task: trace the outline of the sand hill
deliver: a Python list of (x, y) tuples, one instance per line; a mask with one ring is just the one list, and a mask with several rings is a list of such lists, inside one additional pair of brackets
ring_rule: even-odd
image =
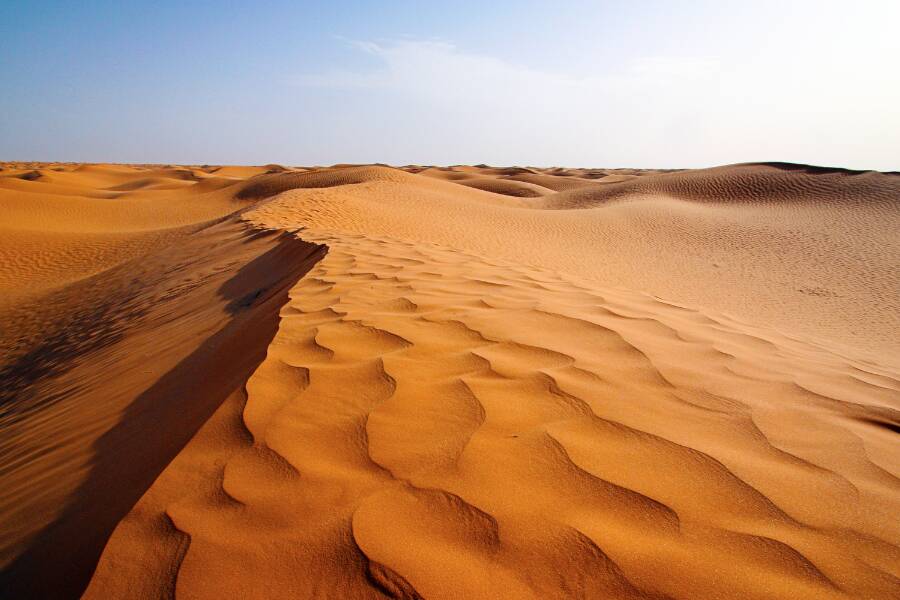
[(900, 595), (900, 175), (769, 163), (686, 171), (346, 165), (325, 168), (7, 163), (0, 165), (0, 532), (0, 589), (3, 597), (84, 598), (888, 598)]

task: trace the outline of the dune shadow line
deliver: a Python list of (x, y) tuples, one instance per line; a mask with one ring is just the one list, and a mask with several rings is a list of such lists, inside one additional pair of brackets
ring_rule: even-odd
[(85, 591), (106, 543), (119, 521), (127, 514), (165, 468), (230, 394), (241, 388), (265, 357), (266, 350), (277, 329), (280, 309), (287, 301), (289, 289), (327, 253), (327, 247), (306, 242), (282, 233), (274, 247), (242, 266), (216, 293), (227, 303), (228, 323), (132, 401), (116, 425), (97, 439), (93, 446), (94, 455), (87, 478), (70, 497), (61, 515), (34, 538), (30, 544), (0, 576), (0, 597), (6, 599), (45, 598), (78, 598)]

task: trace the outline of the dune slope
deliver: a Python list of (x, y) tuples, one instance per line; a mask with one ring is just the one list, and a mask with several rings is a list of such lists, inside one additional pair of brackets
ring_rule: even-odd
[[(178, 199), (184, 210), (171, 206), (172, 198), (133, 198), (113, 204), (86, 197), (61, 200), (22, 196), (5, 205), (4, 224), (14, 234), (4, 238), (2, 251), (18, 260), (3, 262), (2, 348), (0, 403), (0, 521), (3, 525), (0, 585), (6, 597), (76, 597), (84, 589), (111, 530), (182, 447), (234, 389), (239, 389), (264, 355), (288, 289), (324, 250), (288, 235), (256, 231), (236, 216), (242, 205), (222, 198)], [(32, 221), (20, 218), (28, 202), (34, 203)]]
[[(81, 227), (93, 237), (125, 231), (128, 239), (94, 241), (101, 248), (126, 248), (97, 276), (94, 256), (69, 260), (83, 271), (75, 283), (30, 267), (45, 307), (69, 305), (47, 300), (87, 281), (102, 289), (140, 268), (165, 270), (158, 280), (142, 275), (139, 290), (168, 288), (188, 273), (204, 282), (148, 302), (147, 314), (112, 319), (135, 332), (117, 336), (99, 351), (60, 352), (83, 357), (67, 374), (39, 373), (4, 404), (28, 406), (59, 388), (61, 400), (34, 407), (18, 429), (21, 438), (63, 439), (71, 432), (93, 447), (39, 458), (14, 456), (11, 507), (37, 505), (24, 496), (53, 486), (25, 478), (80, 462), (93, 467), (79, 491), (66, 498), (64, 517), (11, 550), (7, 581), (18, 585), (77, 547), (58, 542), (84, 537), (106, 545), (83, 597), (599, 598), (878, 598), (900, 596), (900, 450), (895, 441), (900, 422), (900, 176), (766, 163), (681, 172), (525, 168), (340, 166), (327, 169), (172, 168), (123, 176), (117, 167), (83, 177), (82, 198), (113, 187), (149, 214), (140, 224)], [(143, 353), (174, 334), (178, 351), (213, 347), (203, 364), (150, 357), (159, 370), (131, 386), (139, 395), (120, 394), (121, 383), (137, 376)], [(105, 429), (92, 424), (87, 396), (107, 399)], [(22, 295), (5, 310), (22, 324)], [(20, 209), (18, 229), (27, 232), (28, 208)], [(191, 215), (163, 217), (186, 204)], [(46, 584), (47, 595), (75, 592)]]

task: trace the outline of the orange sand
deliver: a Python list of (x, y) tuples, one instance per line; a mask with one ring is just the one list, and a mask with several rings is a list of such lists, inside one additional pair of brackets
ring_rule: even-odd
[(0, 560), (2, 597), (181, 598), (900, 598), (900, 248), (900, 175), (776, 164), (732, 166), (693, 171), (343, 166), (328, 169), (7, 164), (0, 171), (0, 374)]

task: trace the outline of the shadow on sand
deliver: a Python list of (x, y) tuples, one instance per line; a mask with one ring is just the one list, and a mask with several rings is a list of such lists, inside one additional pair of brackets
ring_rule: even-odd
[(271, 248), (243, 266), (216, 291), (228, 314), (228, 322), (148, 389), (133, 399), (117, 424), (94, 442), (94, 455), (87, 478), (69, 498), (59, 517), (32, 539), (25, 551), (0, 575), (0, 598), (77, 598), (84, 592), (106, 543), (119, 521), (125, 516), (162, 471), (231, 393), (240, 388), (264, 358), (268, 345), (277, 330), (280, 307), (287, 302), (289, 289), (324, 256), (328, 249), (282, 234)]

